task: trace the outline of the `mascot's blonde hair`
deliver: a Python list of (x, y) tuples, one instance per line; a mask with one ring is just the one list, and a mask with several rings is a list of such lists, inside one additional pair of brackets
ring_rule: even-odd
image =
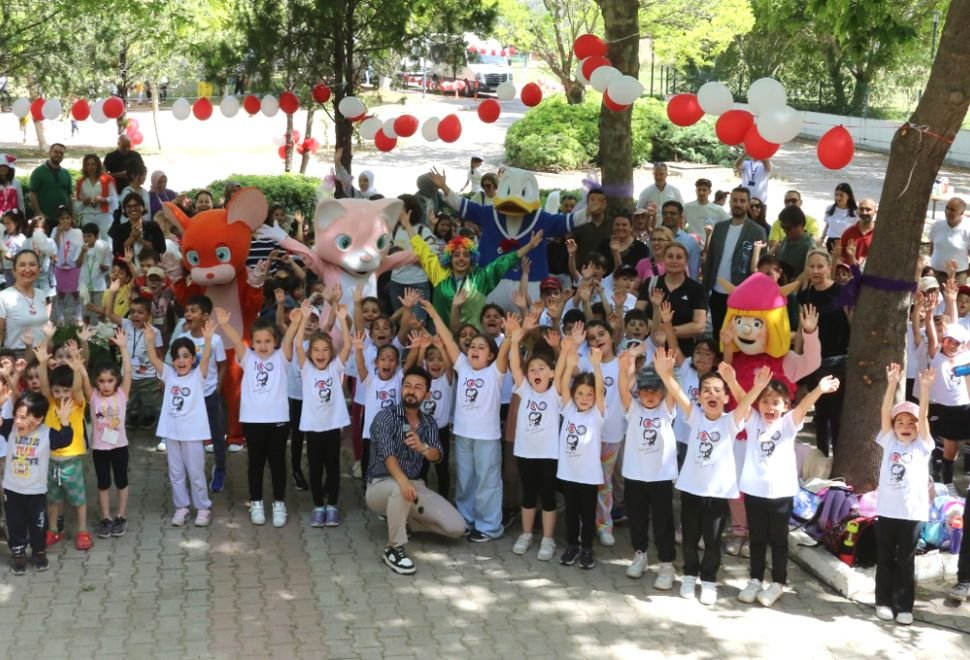
[(797, 282), (781, 288), (770, 276), (760, 273), (754, 273), (738, 286), (734, 287), (728, 283), (721, 281), (722, 286), (730, 292), (724, 324), (732, 323), (735, 318), (740, 316), (762, 319), (767, 325), (767, 340), (764, 352), (775, 358), (783, 357), (789, 352), (791, 344), (791, 331), (787, 307), (787, 295), (797, 286)]

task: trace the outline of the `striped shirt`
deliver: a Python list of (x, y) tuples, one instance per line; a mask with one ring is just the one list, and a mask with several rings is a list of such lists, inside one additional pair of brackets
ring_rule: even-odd
[[(382, 410), (373, 419), (370, 435), (370, 458), (367, 479), (368, 483), (374, 480), (391, 476), (385, 463), (386, 459), (392, 456), (396, 457), (401, 470), (410, 479), (417, 479), (423, 467), (425, 459), (417, 450), (409, 448), (404, 442), (404, 425), (407, 421), (403, 403), (393, 407)], [(416, 432), (423, 443), (441, 452), (442, 448), (438, 438), (438, 429), (433, 416), (419, 411), (420, 423)]]

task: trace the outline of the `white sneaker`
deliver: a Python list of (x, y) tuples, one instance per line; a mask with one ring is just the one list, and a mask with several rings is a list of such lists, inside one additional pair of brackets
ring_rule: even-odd
[(713, 605), (717, 599), (717, 587), (715, 582), (702, 582), (701, 587), (700, 602), (704, 605)]
[(204, 452), (208, 454), (214, 454), (214, 446), (211, 442), (207, 444), (204, 444)]
[(680, 595), (682, 598), (691, 599), (695, 598), (695, 592), (697, 577), (695, 576), (683, 576), (681, 579)]
[(911, 625), (914, 620), (913, 614), (910, 612), (902, 612), (897, 614), (895, 619), (898, 624), (905, 625)]
[(604, 530), (599, 533), (600, 543), (604, 546), (611, 547), (615, 545), (615, 539), (612, 533)]
[(761, 580), (751, 579), (747, 584), (740, 592), (737, 598), (741, 602), (749, 604), (754, 603), (754, 602), (763, 588)]
[(281, 501), (274, 501), (272, 507), (272, 523), (274, 527), (279, 528), (284, 526), (287, 521), (287, 511), (285, 503)]
[(159, 441), (154, 450), (157, 452), (165, 453), (167, 451), (166, 446), (166, 439), (159, 439)]
[(245, 445), (239, 444), (229, 444), (227, 447), (227, 453), (237, 453), (242, 451)]
[(740, 556), (744, 558), (750, 558), (750, 546), (749, 542), (746, 538), (742, 543), (740, 550)]
[(512, 552), (517, 555), (524, 555), (528, 550), (532, 543), (533, 535), (532, 533), (522, 533), (517, 539), (512, 549)]
[(661, 563), (659, 569), (658, 575), (654, 583), (654, 588), (658, 590), (668, 590), (672, 589), (675, 576), (674, 568), (672, 563)]
[(743, 542), (743, 538), (732, 535), (724, 544), (723, 548), (725, 553), (734, 556), (738, 556)]
[(641, 577), (645, 568), (647, 567), (648, 559), (646, 553), (638, 550), (626, 571), (626, 576), (633, 579), (637, 579)]
[(757, 599), (760, 604), (766, 607), (770, 607), (780, 598), (783, 593), (784, 588), (780, 583), (772, 582), (769, 586), (758, 593)]
[(876, 617), (883, 621), (892, 621), (894, 617), (891, 608), (887, 606), (876, 606)]
[(266, 521), (263, 501), (255, 501), (250, 503), (250, 516), (252, 524), (257, 525), (263, 525)]
[(950, 598), (958, 602), (964, 602), (970, 594), (970, 582), (959, 582), (951, 588), (948, 594)]
[(537, 555), (537, 559), (543, 561), (548, 561), (554, 557), (556, 546), (554, 539), (550, 537), (543, 537), (540, 543), (540, 547)]
[(354, 478), (362, 478), (362, 470), (360, 461), (356, 461), (353, 466), (351, 473)]

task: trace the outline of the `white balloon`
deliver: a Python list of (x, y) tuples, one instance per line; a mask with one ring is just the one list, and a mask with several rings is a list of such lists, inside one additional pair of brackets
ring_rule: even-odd
[(620, 105), (631, 105), (639, 98), (643, 91), (643, 86), (634, 76), (623, 75), (610, 81), (607, 89), (610, 99)]
[(172, 105), (172, 115), (178, 120), (184, 120), (188, 118), (191, 112), (191, 105), (188, 100), (183, 97), (179, 97)]
[(733, 96), (727, 86), (719, 82), (708, 82), (701, 86), (697, 93), (698, 102), (701, 108), (706, 114), (718, 116), (722, 114), (731, 108), (733, 104)]
[(275, 146), (283, 146), (286, 142), (286, 135), (275, 135), (272, 140)]
[(421, 129), (422, 134), (425, 140), (432, 142), (438, 140), (438, 130), (439, 118), (431, 117), (424, 122)]
[(581, 84), (586, 85), (590, 85), (590, 80), (586, 78), (583, 72), (583, 65), (586, 59), (581, 59), (578, 63), (575, 70), (575, 77)]
[(748, 90), (748, 102), (751, 106), (755, 114), (765, 113), (771, 110), (780, 108), (786, 105), (787, 101), (786, 91), (781, 83), (774, 79), (765, 77), (754, 81), (750, 86)]
[(42, 106), (42, 114), (46, 120), (56, 120), (61, 114), (62, 110), (62, 106), (60, 101), (56, 99), (47, 99)]
[(516, 89), (514, 83), (510, 82), (502, 82), (496, 89), (496, 95), (499, 101), (512, 101), (516, 96)]
[(268, 117), (272, 117), (276, 115), (279, 109), (279, 103), (277, 98), (272, 95), (265, 95), (261, 102), (261, 110), (262, 114)]
[(385, 125), (376, 117), (369, 117), (360, 123), (358, 130), (362, 138), (366, 140), (371, 140), (375, 138), (376, 134)]
[(613, 80), (622, 76), (621, 72), (613, 66), (601, 66), (594, 70), (590, 77), (590, 83), (593, 89), (601, 93), (605, 92)]
[(363, 115), (366, 111), (366, 106), (359, 98), (352, 96), (347, 96), (342, 99), (338, 106), (339, 111), (347, 118), (355, 118)]
[(382, 123), (382, 129), (385, 136), (391, 139), (396, 139), (398, 136), (394, 130), (394, 126), (395, 118), (391, 118)]
[[(91, 117), (94, 122), (100, 124), (108, 122), (109, 118), (104, 114), (103, 105), (105, 100), (97, 100), (91, 107)], [(174, 113), (174, 104), (173, 106), (173, 115)]]
[(240, 108), (240, 104), (237, 98), (231, 95), (227, 95), (222, 100), (220, 104), (220, 110), (224, 117), (231, 118), (237, 114)]
[(18, 119), (26, 116), (30, 111), (30, 102), (27, 98), (21, 97), (15, 100), (12, 105), (12, 112)]
[(804, 115), (787, 105), (758, 115), (756, 122), (758, 131), (765, 140), (777, 144), (784, 144), (794, 139), (800, 134), (804, 119)]

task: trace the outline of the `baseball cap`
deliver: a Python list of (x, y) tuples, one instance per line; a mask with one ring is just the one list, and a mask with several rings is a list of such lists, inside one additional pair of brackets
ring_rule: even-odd
[(894, 405), (891, 411), (891, 419), (894, 420), (900, 413), (909, 413), (915, 418), (919, 419), (919, 408), (915, 403), (908, 401), (904, 401)]
[(932, 289), (939, 289), (940, 287), (939, 281), (933, 276), (925, 276), (920, 278), (918, 284), (919, 291), (922, 293)]
[(562, 290), (562, 286), (559, 280), (554, 277), (550, 276), (543, 279), (540, 284), (540, 291), (547, 291), (551, 290), (560, 291)]
[(970, 332), (962, 325), (958, 323), (951, 323), (947, 325), (942, 338), (949, 338), (962, 344), (967, 342), (970, 337)]
[(621, 277), (623, 276), (636, 278), (638, 274), (636, 268), (627, 264), (625, 264), (618, 267), (614, 274), (614, 277)]
[(958, 290), (958, 294), (961, 294), (970, 295), (970, 285), (961, 285)]
[(151, 277), (154, 276), (159, 278), (164, 279), (165, 275), (164, 270), (159, 267), (155, 266), (147, 269), (146, 274), (147, 277)]
[(663, 389), (664, 385), (662, 380), (652, 365), (647, 365), (640, 369), (636, 375), (636, 384), (637, 390), (652, 390), (654, 391)]

